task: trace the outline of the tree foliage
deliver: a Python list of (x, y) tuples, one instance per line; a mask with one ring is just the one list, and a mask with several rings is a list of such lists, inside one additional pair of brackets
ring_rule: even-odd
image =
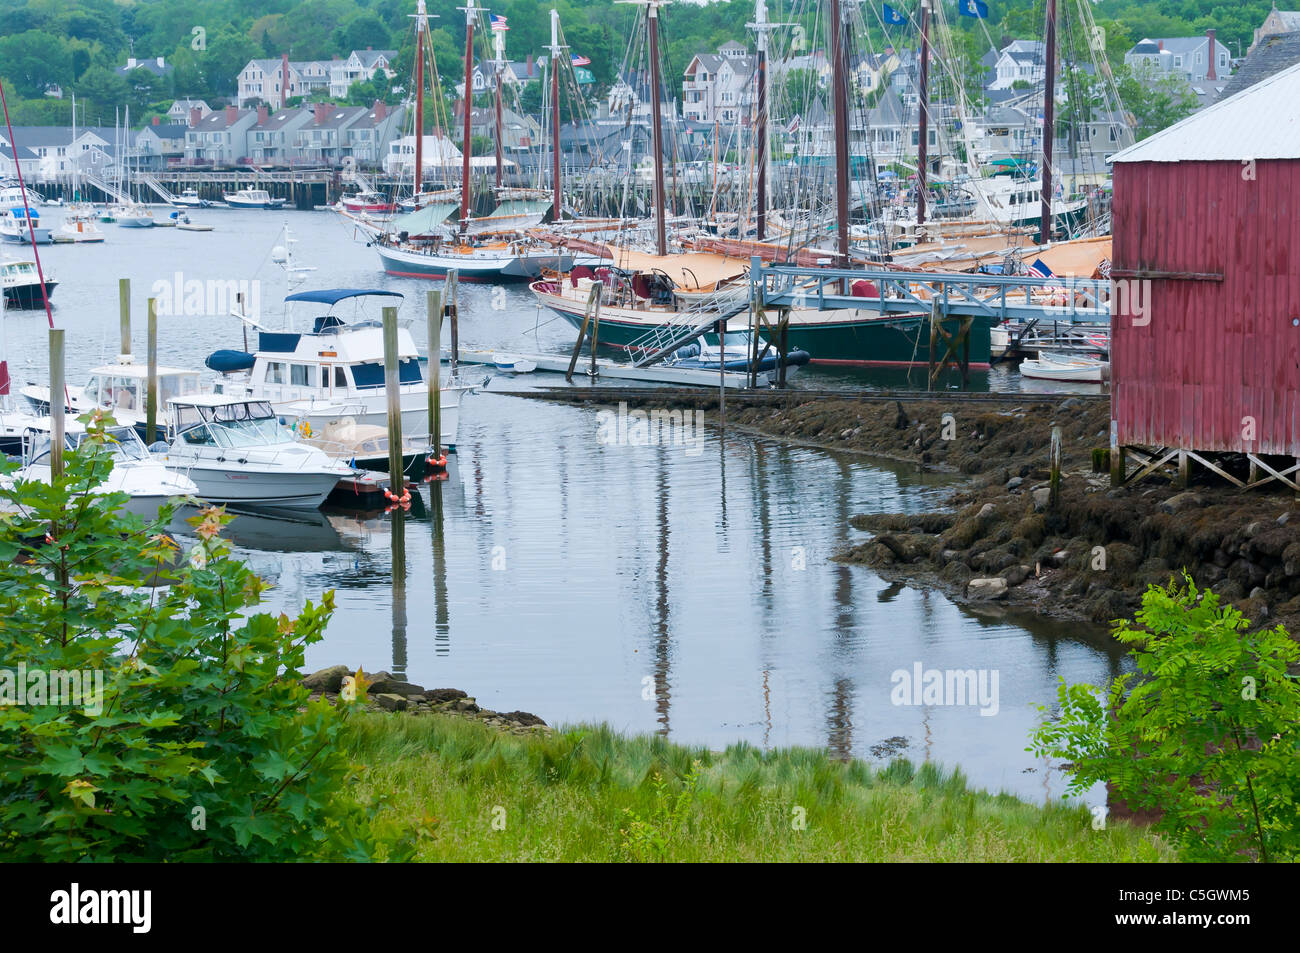
[[(89, 433), (81, 448), (67, 455), (66, 474), (52, 483), (17, 481), (0, 492), (13, 511), (0, 517), (0, 678), (9, 703), (0, 705), (0, 853), (11, 860), (94, 861), (369, 859), (379, 850), (370, 833), (371, 812), (348, 793), (352, 767), (336, 745), (350, 705), (309, 702), (300, 680), (305, 647), (319, 640), (333, 608), (332, 592), (305, 606), (296, 619), (257, 611), (264, 585), (231, 551), (220, 530), (232, 518), (213, 508), (192, 518), (198, 542), (185, 554), (164, 530), (173, 506), (152, 524), (122, 511), (127, 495), (96, 492), (112, 468), (109, 437), (100, 421), (88, 417)], [(20, 665), (27, 673), (101, 673), (102, 696), (75, 704), (12, 703)], [(392, 857), (408, 848), (394, 843)]]
[(1129, 647), (1138, 672), (1118, 677), (1105, 694), (1091, 685), (1060, 685), (1058, 716), (1043, 723), (1034, 733), (1031, 751), (1071, 762), (1070, 792), (1077, 793), (1103, 782), (1132, 809), (1161, 812), (1155, 826), (1178, 844), (1183, 856), (1192, 860), (1296, 861), (1300, 855), (1300, 685), (1287, 669), (1300, 660), (1300, 646), (1280, 627), (1254, 630), (1238, 610), (1221, 604), (1215, 592), (1199, 591), (1186, 575), (1183, 585), (1149, 588), (1134, 623), (1118, 623), (1113, 635)]

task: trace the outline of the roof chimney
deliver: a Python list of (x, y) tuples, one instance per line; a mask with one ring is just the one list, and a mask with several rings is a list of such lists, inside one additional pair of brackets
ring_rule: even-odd
[(137, 60), (133, 57), (129, 57), (126, 65), (128, 69), (134, 69), (137, 65)]
[(1213, 81), (1217, 79), (1215, 66), (1216, 54), (1216, 29), (1207, 29), (1206, 34), (1208, 41), (1208, 65), (1207, 81)]
[(526, 77), (530, 79), (534, 76), (534, 63), (532, 54), (531, 52), (527, 54), (526, 63)]
[(323, 124), (328, 118), (333, 109), (332, 104), (326, 103), (315, 103), (313, 106), (315, 124)]
[(1159, 40), (1157, 41), (1158, 49), (1161, 51), (1165, 50), (1164, 49), (1163, 44), (1163, 40)]
[(281, 88), (280, 105), (282, 109), (286, 104), (288, 95), (289, 79), (289, 66), (288, 53), (282, 54), (282, 67)]
[(192, 127), (196, 127), (202, 119), (202, 113), (200, 107), (191, 107), (189, 111), (189, 125)]
[(258, 124), (259, 126), (267, 123), (269, 116), (269, 108), (264, 104), (259, 104), (257, 108)]
[(373, 51), (373, 47), (369, 45), (366, 48), (367, 51)]
[(225, 109), (225, 115), (227, 126), (237, 121), (239, 111), (236, 106), (228, 105)]
[(386, 118), (387, 114), (386, 104), (381, 100), (377, 99), (374, 103), (373, 110), (374, 116), (376, 121), (380, 121)]
[(160, 121), (160, 117), (156, 115), (152, 117), (152, 125), (156, 127), (156, 126), (160, 126), (161, 122)]
[(158, 56), (156, 59), (156, 63), (159, 68), (165, 68), (165, 56)]

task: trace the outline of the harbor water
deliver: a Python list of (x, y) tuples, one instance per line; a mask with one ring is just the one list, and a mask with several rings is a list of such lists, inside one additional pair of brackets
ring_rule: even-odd
[[(551, 723), (605, 722), (628, 732), (660, 732), (679, 742), (721, 747), (741, 739), (763, 747), (809, 745), (882, 763), (897, 755), (960, 768), (975, 785), (1040, 801), (1063, 791), (1063, 779), (1023, 750), (1041, 704), (1052, 705), (1058, 679), (1102, 685), (1125, 668), (1121, 654), (1099, 629), (1023, 616), (978, 614), (934, 592), (888, 583), (865, 568), (832, 562), (834, 554), (866, 537), (847, 523), (855, 513), (923, 510), (940, 504), (951, 479), (855, 456), (799, 447), (719, 429), (707, 410), (699, 443), (646, 445), (601, 436), (615, 407), (561, 405), (500, 394), (518, 385), (505, 376), (463, 399), (458, 450), (445, 483), (422, 486), (407, 517), (333, 506), (319, 513), (241, 515), (228, 530), (242, 556), (273, 583), (267, 607), (290, 612), (329, 588), (337, 591), (337, 608), (324, 641), (308, 651), (312, 668), (340, 663), (402, 674), (423, 686), (464, 688), (486, 708), (534, 711)], [(316, 267), (300, 287), (377, 287), (406, 294), (401, 313), (423, 342), (425, 281), (386, 277), (350, 224), (329, 213), (216, 210), (191, 213), (217, 230), (206, 234), (102, 225), (109, 239), (101, 245), (42, 247), (42, 263), (60, 283), (53, 297), (56, 324), (67, 330), (68, 380), (77, 384), (91, 367), (115, 360), (118, 336), (118, 277), (133, 281), (134, 351), (144, 360), (145, 298), (188, 283), (255, 281), (264, 326), (281, 328), (286, 279), (272, 252), (287, 220), (299, 264)], [(536, 307), (526, 286), (461, 288), (460, 345), (524, 352), (562, 351), (573, 342), (572, 328)], [(196, 369), (215, 348), (243, 348), (242, 325), (226, 313), (180, 313), (159, 317), (161, 363)], [(48, 381), (45, 315), (39, 311), (7, 311), (4, 330), (14, 384)], [(898, 689), (898, 673), (969, 671), (997, 691), (981, 702), (922, 704)], [(1015, 375), (994, 370), (987, 387), (1015, 388)], [(861, 381), (840, 374), (822, 376), (819, 385)], [(489, 379), (490, 370), (467, 368), (471, 379)]]

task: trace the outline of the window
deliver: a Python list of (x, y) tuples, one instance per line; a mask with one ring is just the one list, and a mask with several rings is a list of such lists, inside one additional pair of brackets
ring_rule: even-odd
[(301, 364), (292, 364), (290, 367), (291, 378), (290, 383), (294, 386), (309, 386), (309, 366)]
[(269, 362), (266, 369), (265, 382), (269, 384), (284, 384), (284, 364), (280, 362)]

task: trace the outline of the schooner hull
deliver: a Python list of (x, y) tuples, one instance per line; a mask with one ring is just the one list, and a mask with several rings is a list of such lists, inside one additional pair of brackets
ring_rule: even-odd
[(495, 255), (474, 253), (468, 254), (439, 254), (403, 250), (375, 245), (385, 271), (388, 275), (429, 279), (444, 279), (450, 271), (457, 271), (460, 281), (483, 282), (502, 282), (525, 281), (537, 278), (544, 270), (567, 270), (573, 266), (573, 255), (563, 253), (537, 253), (533, 252)]

